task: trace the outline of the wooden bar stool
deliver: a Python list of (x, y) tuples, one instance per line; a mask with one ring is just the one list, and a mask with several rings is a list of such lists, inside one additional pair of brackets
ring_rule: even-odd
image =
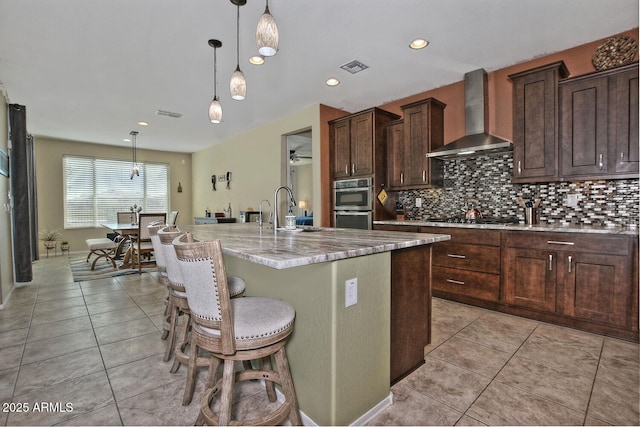
[[(199, 417), (195, 424), (203, 422), (212, 425), (275, 425), (288, 418), (293, 425), (302, 425), (295, 391), (285, 350), (286, 339), (294, 330), (295, 311), (291, 305), (278, 299), (259, 297), (230, 298), (226, 273), (220, 241), (194, 242), (189, 233), (176, 237), (173, 243), (182, 274), (191, 312), (192, 330), (190, 356), (194, 362), (199, 348), (209, 351), (212, 357), (206, 389), (202, 397)], [(264, 380), (268, 383), (276, 383), (281, 385), (285, 400), (277, 409), (259, 418), (247, 420), (232, 420), (233, 393), (235, 381)], [(235, 362), (262, 359), (274, 355), (277, 371), (268, 366), (236, 372)], [(196, 380), (196, 364), (190, 362), (187, 380), (188, 387), (193, 388)], [(218, 394), (221, 403), (218, 415), (212, 411), (211, 404)], [(223, 363), (223, 377), (217, 380), (217, 368)]]
[[(190, 310), (184, 286), (181, 272), (172, 243), (175, 238), (184, 234), (174, 226), (168, 226), (157, 231), (163, 254), (170, 292), (169, 299), (169, 312), (168, 319), (169, 329), (167, 345), (165, 352), (164, 360), (168, 361), (174, 352), (174, 362), (170, 372), (176, 373), (181, 364), (188, 365), (190, 360), (186, 350), (190, 343), (189, 334), (191, 327), (191, 321)], [(233, 297), (240, 297), (244, 295), (246, 286), (244, 280), (236, 276), (228, 277), (229, 294)], [(188, 405), (192, 399), (193, 389), (186, 388), (183, 400), (183, 405)], [(196, 366), (208, 366), (210, 362), (208, 358), (197, 358)], [(179, 331), (176, 331), (181, 314), (184, 319)]]

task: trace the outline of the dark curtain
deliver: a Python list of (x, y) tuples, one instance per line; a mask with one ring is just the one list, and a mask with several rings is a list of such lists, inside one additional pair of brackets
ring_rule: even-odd
[(10, 167), (10, 188), (14, 204), (12, 216), (13, 256), (15, 282), (28, 282), (32, 280), (32, 239), (30, 193), (30, 173), (29, 168), (32, 164), (29, 155), (26, 126), (26, 110), (25, 106), (10, 103), (9, 108)]

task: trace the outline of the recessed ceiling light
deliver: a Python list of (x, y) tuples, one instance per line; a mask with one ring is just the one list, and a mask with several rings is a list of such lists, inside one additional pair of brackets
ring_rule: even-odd
[(326, 80), (326, 85), (331, 86), (336, 86), (341, 82), (337, 79), (332, 77)]
[(416, 50), (421, 49), (427, 46), (430, 42), (425, 39), (421, 38), (416, 38), (410, 43), (409, 47)]
[(144, 121), (140, 121), (139, 120), (138, 125), (143, 126), (148, 126), (149, 124), (148, 122)]
[(249, 58), (249, 62), (254, 65), (260, 65), (264, 64), (265, 60), (264, 61), (264, 56), (258, 54)]

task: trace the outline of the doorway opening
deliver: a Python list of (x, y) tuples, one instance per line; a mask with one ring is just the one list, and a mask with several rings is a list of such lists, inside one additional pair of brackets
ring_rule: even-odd
[(298, 225), (313, 225), (313, 176), (312, 135), (311, 128), (294, 134), (286, 135), (288, 160), (287, 163), (287, 184), (292, 190), (298, 205), (294, 209), (294, 213), (297, 218)]

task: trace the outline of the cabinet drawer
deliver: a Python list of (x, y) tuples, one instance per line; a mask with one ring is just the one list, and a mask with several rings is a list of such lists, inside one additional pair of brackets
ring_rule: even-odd
[(432, 286), (434, 291), (440, 291), (458, 294), (485, 300), (498, 301), (499, 299), (500, 275), (468, 271), (444, 267), (434, 265), (432, 268)]
[(446, 242), (440, 242), (433, 245), (433, 265), (497, 274), (500, 274), (500, 248), (496, 247)]
[(554, 251), (563, 252), (569, 251), (573, 252), (596, 253), (604, 253), (614, 255), (626, 255), (630, 253), (630, 239), (626, 236), (618, 236), (599, 234), (563, 233), (517, 232), (513, 231), (504, 233), (504, 245), (507, 247), (514, 247), (530, 249), (550, 250)]
[(451, 235), (451, 243), (462, 243), (477, 244), (489, 246), (500, 246), (501, 240), (501, 232), (496, 230), (485, 230), (465, 228), (447, 227), (421, 227), (420, 232), (430, 233), (447, 234)]

